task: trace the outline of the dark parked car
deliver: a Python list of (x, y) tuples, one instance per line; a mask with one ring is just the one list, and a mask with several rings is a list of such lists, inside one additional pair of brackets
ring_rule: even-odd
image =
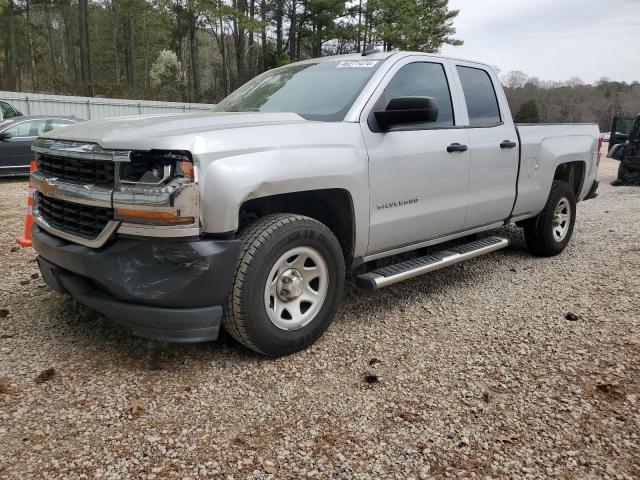
[(609, 151), (611, 151), (616, 144), (624, 144), (627, 140), (636, 120), (636, 117), (628, 116), (617, 116), (613, 118), (610, 137), (607, 141), (609, 142)]
[(0, 101), (0, 121), (24, 115), (22, 113), (9, 104), (5, 102)]
[(640, 114), (633, 120), (626, 136), (626, 142), (616, 144), (609, 152), (608, 157), (615, 159), (620, 161), (617, 178), (610, 184), (614, 186), (631, 185), (640, 185)]
[(0, 122), (0, 176), (9, 176), (29, 173), (29, 165), (34, 156), (31, 150), (31, 145), (39, 135), (52, 130), (80, 122), (82, 120), (74, 117), (54, 116), (19, 116)]

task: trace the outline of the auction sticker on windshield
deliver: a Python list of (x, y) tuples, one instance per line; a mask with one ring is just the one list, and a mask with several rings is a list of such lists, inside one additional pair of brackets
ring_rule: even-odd
[(375, 60), (350, 60), (348, 61), (342, 61), (338, 63), (336, 68), (372, 68), (379, 62)]

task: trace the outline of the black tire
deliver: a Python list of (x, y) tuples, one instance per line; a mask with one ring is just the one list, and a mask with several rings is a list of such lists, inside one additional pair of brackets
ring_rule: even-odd
[[(323, 224), (309, 217), (291, 214), (276, 214), (263, 217), (248, 226), (241, 234), (242, 245), (231, 291), (227, 299), (222, 325), (236, 340), (254, 351), (271, 356), (287, 355), (302, 350), (315, 342), (326, 330), (334, 318), (344, 286), (345, 272), (344, 258), (339, 242), (331, 231)], [(328, 284), (325, 299), (319, 310), (309, 323), (296, 330), (284, 330), (276, 326), (269, 317), (265, 303), (265, 290), (267, 278), (278, 259), (291, 249), (298, 247), (310, 247), (322, 256), (328, 270)]]
[[(544, 208), (538, 216), (524, 222), (524, 233), (527, 247), (530, 253), (539, 256), (552, 256), (557, 255), (562, 252), (570, 240), (574, 227), (576, 215), (576, 199), (574, 191), (568, 183), (563, 181), (556, 180), (553, 181), (550, 193)], [(563, 199), (567, 200), (569, 208), (570, 214), (568, 229), (561, 239), (554, 232), (554, 217), (556, 209)]]

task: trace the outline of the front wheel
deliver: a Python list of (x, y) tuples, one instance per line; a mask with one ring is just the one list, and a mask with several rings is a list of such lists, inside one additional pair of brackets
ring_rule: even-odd
[(552, 183), (551, 190), (543, 211), (536, 217), (525, 222), (524, 227), (525, 238), (528, 250), (535, 255), (542, 256), (553, 256), (562, 252), (570, 240), (574, 227), (576, 215), (576, 199), (574, 191), (567, 182), (557, 180)]
[(227, 300), (223, 322), (224, 327), (236, 340), (255, 351), (272, 356), (286, 355), (303, 349), (315, 342), (329, 326), (335, 315), (340, 295), (344, 286), (345, 268), (343, 256), (339, 242), (330, 230), (320, 222), (305, 216), (289, 214), (276, 214), (264, 217), (254, 222), (241, 234), (242, 246), (232, 288)]

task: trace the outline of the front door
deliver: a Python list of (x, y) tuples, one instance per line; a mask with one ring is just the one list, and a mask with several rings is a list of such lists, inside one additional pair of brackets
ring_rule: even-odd
[[(363, 112), (361, 123), (369, 158), (370, 194), (370, 230), (368, 251), (370, 255), (458, 232), (463, 229), (467, 206), (467, 191), (470, 160), (467, 129), (457, 129), (455, 114), (457, 106), (452, 98), (450, 84), (451, 72), (448, 64), (421, 57), (409, 57), (397, 63), (388, 73)], [(436, 123), (418, 124), (397, 127), (385, 132), (377, 132), (373, 123), (372, 112), (380, 108), (384, 109), (390, 99), (408, 96), (432, 96), (437, 102), (439, 115)]]
[(10, 133), (11, 137), (0, 142), (0, 168), (7, 173), (14, 173), (20, 171), (28, 170), (29, 164), (34, 157), (31, 146), (39, 134), (45, 133), (46, 120), (26, 120), (15, 124), (5, 129), (2, 133)]

